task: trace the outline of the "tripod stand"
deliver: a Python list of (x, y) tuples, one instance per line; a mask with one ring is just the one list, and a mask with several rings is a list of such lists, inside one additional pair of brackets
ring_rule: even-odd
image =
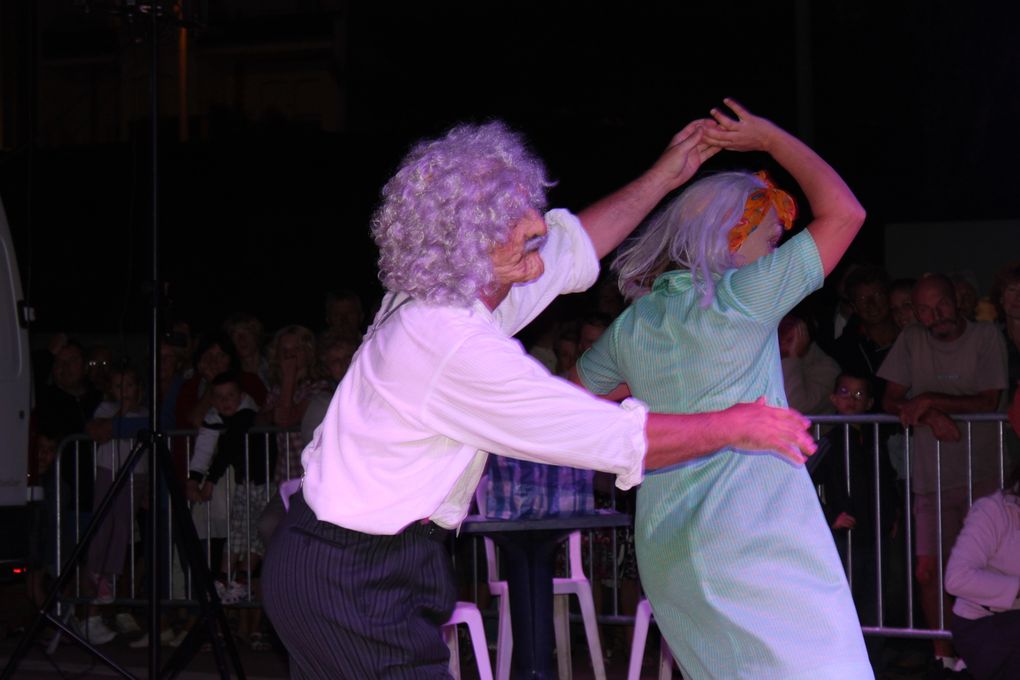
[(164, 485), (169, 494), (171, 517), (176, 546), (190, 568), (201, 612), (198, 623), (193, 627), (162, 670), (158, 663), (158, 635), (162, 602), (159, 597), (162, 564), (158, 557), (158, 535), (160, 507), (158, 495), (151, 496), (149, 512), (154, 521), (148, 549), (149, 579), (149, 647), (151, 660), (153, 651), (157, 651), (156, 672), (148, 674), (151, 679), (159, 677), (172, 678), (185, 668), (205, 640), (211, 641), (221, 678), (231, 678), (227, 665), (228, 655), (240, 680), (245, 678), (239, 655), (202, 552), (200, 541), (162, 435), (148, 430), (139, 433), (137, 443), (118, 472), (111, 487), (98, 506), (91, 522), (72, 552), (42, 605), (39, 614), (13, 653), (0, 679), (10, 679), (45, 623), (50, 623), (125, 678), (136, 677), (98, 649), (53, 611), (61, 594), (75, 574), (75, 567), (85, 555), (89, 543), (101, 524), (113, 509), (117, 495), (124, 488), (143, 456), (148, 456), (150, 475), (150, 490)]
[[(145, 454), (149, 462), (149, 543), (147, 552), (149, 653), (147, 678), (175, 678), (187, 665), (205, 639), (211, 641), (221, 678), (229, 680), (228, 653), (238, 678), (245, 679), (237, 649), (201, 549), (196, 530), (172, 465), (159, 420), (159, 399), (156, 386), (160, 384), (160, 316), (162, 287), (159, 276), (158, 70), (159, 20), (165, 8), (156, 0), (146, 3), (127, 2), (114, 5), (129, 18), (148, 15), (151, 53), (150, 66), (150, 85), (152, 282), (151, 323), (150, 327), (151, 383), (149, 406), (149, 429), (139, 435), (137, 443), (95, 512), (93, 519), (71, 554), (47, 596), (37, 617), (16, 648), (0, 676), (0, 680), (11, 678), (45, 623), (50, 623), (126, 679), (135, 676), (100, 651), (53, 612), (62, 591), (70, 581), (92, 538), (113, 507), (116, 497)], [(162, 527), (161, 494), (164, 489), (168, 492), (175, 543), (191, 570), (201, 611), (199, 623), (192, 628), (165, 667), (161, 669), (159, 637), (162, 605), (160, 590), (164, 565), (159, 558), (159, 537)]]

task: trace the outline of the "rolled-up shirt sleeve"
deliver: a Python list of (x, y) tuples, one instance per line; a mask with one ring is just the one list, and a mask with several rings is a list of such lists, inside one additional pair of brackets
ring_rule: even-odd
[(619, 405), (592, 396), (566, 380), (551, 376), (543, 366), (526, 354), (517, 342), (494, 334), (480, 333), (468, 338), (447, 355), (447, 364), (438, 371), (419, 415), (426, 426), (448, 437), (485, 451), (531, 461), (599, 470), (617, 475), (617, 486), (624, 490), (641, 482), (647, 444), (645, 432), (647, 409), (643, 403), (633, 399)]

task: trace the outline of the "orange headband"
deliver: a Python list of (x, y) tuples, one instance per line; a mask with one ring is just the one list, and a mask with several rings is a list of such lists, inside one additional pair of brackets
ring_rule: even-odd
[(751, 193), (746, 202), (743, 214), (738, 223), (730, 229), (728, 235), (729, 251), (732, 253), (737, 251), (752, 232), (758, 227), (770, 208), (774, 208), (777, 216), (785, 230), (789, 230), (792, 226), (796, 213), (796, 205), (794, 199), (786, 192), (775, 187), (768, 176), (763, 170), (754, 174), (767, 185), (763, 188), (757, 189)]

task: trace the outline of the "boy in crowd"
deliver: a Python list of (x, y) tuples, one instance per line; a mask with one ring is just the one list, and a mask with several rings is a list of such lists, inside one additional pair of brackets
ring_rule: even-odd
[[(878, 625), (878, 609), (877, 546), (881, 545), (882, 555), (889, 555), (888, 541), (895, 529), (897, 513), (895, 475), (885, 448), (885, 433), (879, 434), (872, 425), (852, 423), (833, 429), (820, 440), (818, 451), (806, 466), (812, 470), (812, 479), (821, 489), (823, 511), (833, 533), (837, 549), (847, 571), (858, 614), (863, 625)], [(830, 399), (838, 414), (847, 417), (859, 416), (871, 412), (874, 402), (872, 385), (867, 377), (844, 372), (837, 376)], [(882, 639), (870, 637), (865, 640), (872, 663), (876, 668), (881, 659)], [(879, 489), (876, 495), (876, 475)]]
[[(248, 587), (257, 596), (258, 578), (264, 546), (256, 526), (258, 519), (276, 488), (270, 479), (277, 452), (275, 437), (271, 435), (248, 436), (258, 417), (258, 408), (253, 399), (242, 391), (236, 374), (224, 373), (215, 377), (211, 384), (213, 406), (207, 414), (197, 437), (187, 485), (187, 494), (190, 501), (208, 501), (213, 495), (213, 490), (228, 468), (233, 468), (235, 483), (230, 505), (230, 559), (233, 563), (235, 578), (226, 584), (226, 578), (217, 581), (217, 589), (224, 604), (232, 604), (248, 597)], [(248, 637), (253, 649), (264, 649), (266, 644), (260, 632), (261, 609), (253, 608), (242, 613), (238, 634)]]

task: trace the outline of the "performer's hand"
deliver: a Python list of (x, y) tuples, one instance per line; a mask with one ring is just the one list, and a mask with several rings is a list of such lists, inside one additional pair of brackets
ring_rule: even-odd
[(204, 481), (202, 485), (200, 492), (202, 501), (206, 502), (210, 500), (213, 494), (214, 484), (208, 481)]
[(794, 410), (769, 406), (765, 402), (764, 396), (752, 403), (737, 404), (721, 412), (728, 416), (730, 430), (735, 436), (734, 446), (738, 448), (759, 451), (773, 451), (797, 465), (802, 465), (808, 456), (813, 455), (817, 448), (817, 444), (807, 431), (811, 422)]
[(832, 525), (832, 529), (836, 530), (841, 529), (853, 529), (856, 524), (856, 519), (852, 516), (845, 512), (841, 512)]
[(699, 119), (691, 122), (672, 138), (666, 150), (653, 166), (653, 170), (662, 172), (671, 188), (679, 187), (686, 182), (695, 174), (702, 164), (718, 152), (721, 148), (707, 141), (704, 131), (717, 125), (714, 121), (707, 119)]
[(736, 116), (735, 120), (719, 108), (713, 108), (710, 112), (717, 126), (705, 128), (704, 140), (708, 143), (720, 148), (733, 151), (762, 151), (769, 152), (775, 133), (779, 128), (770, 121), (752, 114), (732, 98), (725, 98), (724, 103)]

